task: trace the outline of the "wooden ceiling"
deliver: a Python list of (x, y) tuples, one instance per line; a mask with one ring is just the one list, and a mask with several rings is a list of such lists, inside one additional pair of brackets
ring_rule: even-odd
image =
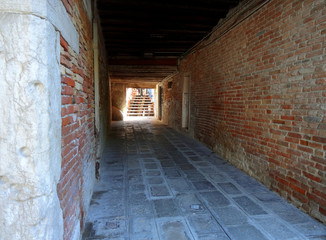
[(131, 81), (158, 82), (177, 71), (177, 66), (178, 58), (210, 32), (220, 19), (225, 17), (229, 10), (238, 4), (240, 0), (127, 0), (97, 0), (97, 7), (99, 12), (102, 30), (104, 35), (107, 52), (109, 59), (109, 66), (110, 76), (113, 81)]

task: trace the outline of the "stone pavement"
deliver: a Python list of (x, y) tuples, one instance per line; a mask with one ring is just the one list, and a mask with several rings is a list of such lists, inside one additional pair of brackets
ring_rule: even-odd
[(256, 181), (231, 165), (212, 152), (203, 145), (154, 120), (118, 122), (113, 123), (111, 135), (104, 151), (101, 167), (101, 179), (96, 185), (86, 221), (85, 231), (83, 236), (84, 240), (96, 239), (129, 240), (187, 240), (194, 239), (205, 240), (248, 239), (252, 240), (275, 239), (279, 240), (310, 239), (326, 239), (326, 226), (320, 223), (297, 209)]

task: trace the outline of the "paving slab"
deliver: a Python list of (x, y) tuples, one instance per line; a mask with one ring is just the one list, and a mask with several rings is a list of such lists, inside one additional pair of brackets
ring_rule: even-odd
[(243, 225), (234, 227), (230, 227), (227, 229), (230, 237), (233, 240), (241, 240), (245, 239), (256, 240), (265, 240), (270, 239), (259, 230), (255, 227), (251, 225), (247, 224), (245, 224)]
[(267, 214), (267, 212), (262, 209), (262, 207), (257, 204), (249, 198), (246, 196), (242, 196), (240, 197), (234, 197), (233, 200), (248, 214), (252, 215), (256, 215)]
[(211, 234), (216, 233), (224, 233), (224, 231), (213, 216), (210, 214), (195, 214), (187, 216), (187, 221), (188, 219), (189, 224), (194, 231), (197, 235)]
[(277, 194), (272, 192), (263, 185), (230, 164), (202, 144), (154, 120), (149, 119), (142, 121), (113, 122), (111, 133), (104, 148), (100, 171), (100, 179), (95, 185), (91, 203), (85, 221), (83, 240), (103, 239), (118, 240), (252, 240), (309, 240), (326, 239), (326, 226), (305, 214), (287, 202)]
[(189, 240), (193, 239), (193, 238), (186, 225), (183, 221), (177, 220), (169, 220), (171, 221), (162, 222), (160, 225), (161, 238), (164, 240), (171, 240), (175, 239), (182, 240)]
[(235, 206), (228, 206), (220, 208), (218, 207), (214, 207), (213, 210), (216, 214), (218, 216), (219, 220), (220, 223), (226, 225), (243, 225), (247, 223), (248, 223), (248, 217), (243, 211), (239, 210), (239, 208)]

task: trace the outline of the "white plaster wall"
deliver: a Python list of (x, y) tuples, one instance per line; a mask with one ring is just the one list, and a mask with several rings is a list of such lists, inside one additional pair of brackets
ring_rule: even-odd
[(57, 195), (56, 186), (60, 176), (61, 166), (61, 93), (59, 64), (60, 58), (60, 35), (48, 21), (37, 16), (14, 13), (0, 13), (0, 146), (0, 239), (10, 240), (21, 239), (62, 239), (63, 231), (62, 214)]

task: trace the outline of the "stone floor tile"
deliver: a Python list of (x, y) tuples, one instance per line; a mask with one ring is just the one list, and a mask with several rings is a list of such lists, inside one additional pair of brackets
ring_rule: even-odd
[(157, 234), (151, 233), (153, 232), (144, 232), (140, 233), (135, 233), (131, 234), (130, 239), (131, 240), (157, 240), (158, 238)]
[(98, 219), (95, 221), (91, 223), (87, 222), (88, 226), (89, 234), (87, 237), (91, 239), (103, 239), (107, 238), (109, 239), (120, 238), (124, 238), (126, 233), (127, 233), (127, 225), (125, 219), (113, 218), (109, 218), (111, 219)]
[(240, 194), (242, 193), (234, 184), (227, 182), (229, 183), (219, 183), (218, 186), (223, 189), (223, 191), (227, 193), (227, 194), (234, 195)]
[(220, 192), (218, 191), (215, 191), (211, 192), (201, 192), (200, 194), (203, 198), (208, 204), (209, 206), (214, 207), (224, 207), (230, 205), (230, 201)]
[(178, 167), (182, 170), (191, 170), (196, 168), (191, 164), (178, 164)]
[(132, 216), (139, 216), (141, 217), (152, 216), (154, 215), (154, 211), (151, 202), (147, 201), (141, 204), (135, 205), (137, 204), (131, 205), (129, 207), (129, 214)]
[(274, 202), (278, 202), (283, 200), (279, 195), (270, 191), (271, 192), (256, 193), (252, 195), (256, 197), (256, 198), (262, 202), (267, 202), (265, 203)]
[(147, 197), (146, 197), (145, 193), (141, 192), (142, 193), (135, 193), (129, 194), (129, 203), (133, 205), (138, 205), (142, 204), (147, 201)]
[(268, 233), (276, 239), (286, 239), (288, 240), (305, 239), (305, 235), (299, 235), (298, 232), (291, 230), (291, 227), (286, 225), (281, 221), (272, 217), (267, 217), (269, 218), (257, 218), (256, 222), (260, 225), (263, 230)]
[(267, 212), (262, 209), (259, 205), (254, 202), (249, 198), (245, 196), (240, 196), (242, 197), (235, 197), (233, 198), (236, 203), (246, 212), (251, 215), (258, 215), (267, 214)]
[(143, 179), (141, 175), (132, 175), (128, 177), (128, 184), (130, 185), (141, 184), (143, 183)]
[(182, 221), (174, 220), (170, 221), (169, 221), (161, 223), (160, 227), (161, 229), (161, 239), (164, 240), (189, 240), (193, 239), (193, 238), (186, 226)]
[(178, 216), (179, 214), (178, 209), (176, 205), (172, 199), (160, 199), (158, 200), (154, 200), (154, 206), (156, 213), (158, 217), (171, 217)]
[(167, 187), (168, 186), (162, 185), (152, 185), (154, 186), (150, 186), (150, 192), (151, 196), (156, 197), (166, 197), (171, 196), (171, 195)]
[(165, 176), (168, 178), (179, 178), (181, 175), (179, 171), (175, 168), (163, 168)]
[(192, 181), (192, 183), (197, 190), (200, 191), (211, 191), (216, 190), (215, 186), (210, 183), (209, 181), (205, 180), (201, 181)]
[(297, 224), (309, 222), (311, 221), (311, 218), (307, 215), (303, 213), (296, 210), (297, 211), (291, 211), (277, 212), (276, 214), (282, 218), (284, 220), (292, 224)]
[(233, 227), (228, 227), (227, 229), (228, 231), (227, 232), (231, 239), (234, 240), (268, 240), (268, 237), (255, 227), (251, 225), (247, 224), (249, 225), (244, 225)]
[(151, 121), (139, 122), (113, 122), (111, 135), (104, 147), (100, 170), (101, 174), (100, 179), (95, 185), (93, 197), (85, 220), (86, 224), (83, 240), (107, 239), (114, 240), (155, 240), (159, 239), (178, 240), (217, 240), (226, 240), (285, 239), (289, 240), (302, 239), (309, 240), (326, 239), (326, 226), (316, 221), (296, 208), (255, 180), (225, 161), (219, 156), (200, 143), (163, 125), (156, 121)]
[(220, 173), (210, 173), (207, 175), (209, 180), (213, 183), (215, 184), (219, 183), (228, 182), (229, 180), (226, 176)]
[(154, 169), (158, 169), (158, 165), (155, 163), (145, 163), (144, 165), (145, 169), (149, 169), (153, 170)]
[[(153, 236), (153, 231), (155, 234), (156, 230), (156, 226), (155, 222), (153, 218), (145, 217), (132, 217), (130, 220), (130, 234), (132, 235), (138, 233), (150, 233), (149, 235)], [(144, 234), (147, 235), (149, 234)]]
[(220, 220), (224, 225), (240, 225), (245, 224), (248, 222), (248, 218), (245, 213), (238, 208), (234, 206), (227, 206), (225, 207), (213, 207), (213, 210), (216, 214)]
[(161, 165), (163, 168), (166, 167), (174, 167), (175, 165), (175, 163), (171, 160), (167, 160), (169, 161), (160, 161)]
[(198, 235), (213, 233), (224, 233), (223, 229), (220, 226), (216, 221), (212, 215), (208, 214), (195, 214), (187, 216), (187, 219), (192, 229), (194, 229), (195, 233)]
[(149, 170), (145, 172), (145, 176), (160, 176), (161, 175), (161, 171), (157, 170)]
[(178, 177), (180, 178), (175, 178), (167, 179), (167, 181), (170, 187), (175, 194), (178, 193), (183, 192), (187, 192), (192, 190), (192, 188), (187, 182), (184, 178)]
[(152, 185), (153, 184), (162, 184), (164, 183), (164, 179), (161, 177), (148, 177), (147, 179), (146, 177), (147, 183)]
[(183, 213), (188, 214), (192, 214), (207, 213), (206, 207), (205, 206), (197, 197), (194, 193), (182, 193), (176, 195), (176, 200), (178, 205)]
[(210, 233), (212, 234), (202, 235), (198, 235), (197, 238), (199, 240), (230, 240), (230, 238), (224, 233)]
[(303, 223), (293, 225), (293, 227), (299, 231), (309, 239), (326, 239), (326, 226), (316, 220), (312, 219), (310, 219), (310, 221)]
[(145, 190), (145, 185), (143, 184), (133, 184), (135, 185), (130, 185), (129, 188), (129, 193), (133, 194), (132, 193), (144, 192)]

